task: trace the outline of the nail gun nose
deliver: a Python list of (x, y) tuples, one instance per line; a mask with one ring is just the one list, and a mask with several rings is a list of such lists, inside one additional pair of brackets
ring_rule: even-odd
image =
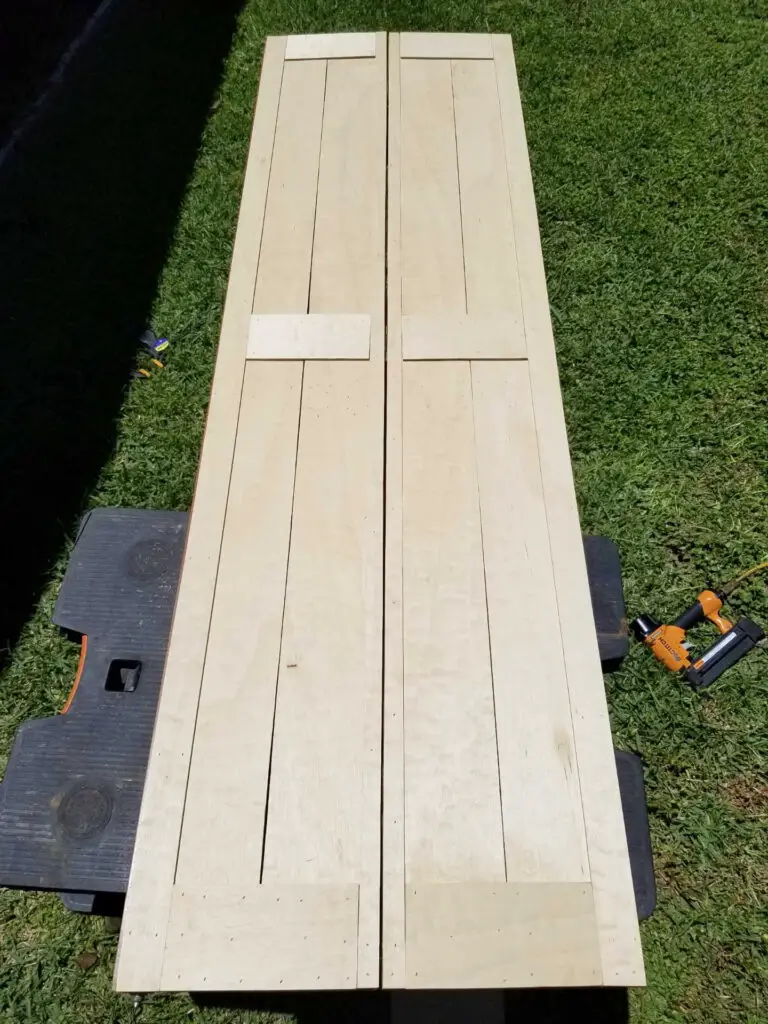
[(643, 642), (655, 631), (660, 627), (660, 623), (653, 619), (649, 614), (641, 614), (631, 622), (631, 628), (637, 640)]

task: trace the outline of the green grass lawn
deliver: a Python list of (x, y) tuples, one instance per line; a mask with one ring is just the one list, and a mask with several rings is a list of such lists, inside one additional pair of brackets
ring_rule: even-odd
[[(511, 32), (515, 40), (583, 530), (612, 536), (621, 548), (629, 609), (668, 617), (687, 605), (709, 577), (719, 581), (768, 556), (768, 106), (768, 6), (765, 0), (489, 0), (323, 0), (247, 0), (236, 18), (235, 4), (163, 2), (124, 5), (79, 63), (76, 74), (0, 183), (4, 364), (0, 381), (0, 511), (8, 516), (7, 547), (19, 555), (0, 570), (0, 595), (7, 599), (0, 630), (10, 649), (0, 687), (0, 755), (6, 757), (17, 726), (29, 716), (51, 714), (62, 704), (73, 676), (78, 651), (48, 622), (77, 518), (93, 504), (186, 509), (191, 501), (264, 36), (269, 33), (397, 28)], [(659, 892), (659, 909), (642, 927), (649, 987), (629, 997), (633, 1023), (754, 1024), (768, 1020), (768, 660), (756, 652), (704, 695), (697, 697), (636, 648), (621, 671), (607, 680), (615, 740), (644, 758)], [(55, 896), (4, 892), (0, 894), (0, 1022), (181, 1024), (276, 1019), (255, 1011), (198, 1008), (187, 998), (150, 998), (137, 1003), (110, 993), (116, 940), (101, 923), (67, 914)], [(173, 340), (169, 366), (146, 381), (128, 384), (139, 327), (150, 321)], [(735, 607), (768, 625), (766, 585), (755, 582), (738, 595)], [(80, 966), (86, 950), (98, 954), (94, 966)]]

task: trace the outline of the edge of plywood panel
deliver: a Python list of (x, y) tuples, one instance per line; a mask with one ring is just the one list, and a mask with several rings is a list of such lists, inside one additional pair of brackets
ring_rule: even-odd
[(388, 44), (389, 77), (388, 83), (387, 226), (387, 287), (385, 463), (385, 544), (383, 752), (381, 972), (383, 988), (403, 988), (405, 984), (404, 759), (402, 575), (402, 381), (400, 225), (400, 35), (390, 34)]
[(551, 549), (582, 796), (604, 985), (641, 986), (645, 981), (635, 902), (608, 714), (592, 612), (550, 315), (533, 185), (511, 38), (506, 35), (493, 35), (493, 43), (522, 292), (524, 320)]
[(117, 991), (151, 991), (159, 989), (191, 752), (225, 517), (230, 472), (233, 459), (249, 325), (281, 85), (285, 37), (270, 37), (266, 42), (215, 371), (194, 500), (148, 767), (124, 912), (115, 975)]

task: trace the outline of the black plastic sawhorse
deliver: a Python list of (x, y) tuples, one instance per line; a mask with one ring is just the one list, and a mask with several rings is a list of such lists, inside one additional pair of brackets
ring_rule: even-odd
[[(120, 913), (128, 881), (138, 817), (183, 551), (188, 517), (186, 513), (106, 508), (92, 511), (83, 520), (57, 600), (53, 622), (84, 640), (77, 681), (65, 714), (24, 722), (17, 733), (0, 791), (0, 886), (59, 891), (69, 909), (112, 916)], [(618, 667), (629, 648), (618, 551), (612, 541), (599, 537), (583, 537), (601, 659), (606, 672)], [(615, 752), (638, 912), (642, 920), (653, 912), (656, 897), (642, 767), (636, 754)]]

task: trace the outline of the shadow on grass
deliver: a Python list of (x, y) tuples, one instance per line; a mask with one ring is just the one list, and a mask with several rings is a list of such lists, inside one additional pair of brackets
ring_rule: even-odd
[(99, 5), (100, 0), (67, 0), (66, 4), (58, 0), (24, 0), (24, 3), (5, 3), (0, 6), (0, 146), (10, 134), (17, 119), (22, 116), (25, 108), (40, 92), (64, 52), (81, 31)]
[(229, 49), (241, 0), (158, 0), (152, 3), (119, 3), (75, 63), (64, 87), (3, 169), (0, 179), (0, 320), (0, 517), (6, 549), (0, 567), (0, 651), (10, 649), (33, 609), (64, 542), (113, 447), (117, 419), (134, 361), (140, 332), (145, 325), (210, 106)]
[(502, 1013), (506, 1024), (571, 1024), (580, 1019), (594, 1024), (628, 1024), (629, 1013), (626, 989), (588, 988), (551, 989), (509, 990), (502, 994), (494, 991), (414, 992), (390, 994), (381, 992), (247, 994), (238, 996), (228, 993), (195, 994), (195, 1002), (204, 1007), (220, 1007), (294, 1016), (297, 1024), (394, 1024), (500, 1024)]

